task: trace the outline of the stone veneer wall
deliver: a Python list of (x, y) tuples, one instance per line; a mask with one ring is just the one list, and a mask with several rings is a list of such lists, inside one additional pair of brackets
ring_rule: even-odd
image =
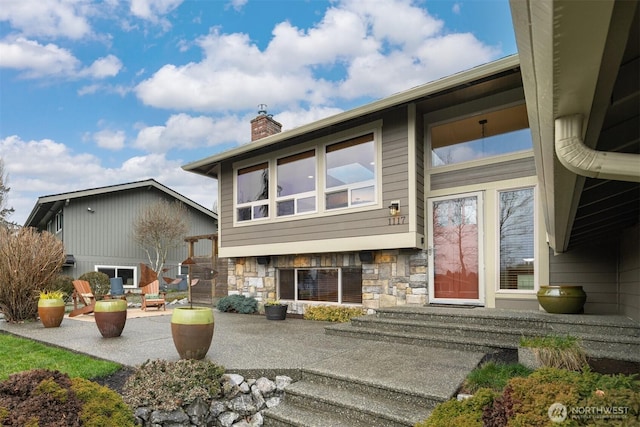
[[(276, 256), (271, 256), (268, 265), (258, 264), (258, 257), (232, 258), (228, 259), (228, 295), (239, 294), (253, 297), (262, 303), (267, 299), (275, 299), (277, 294), (276, 273), (279, 268), (303, 268), (362, 267), (362, 307), (373, 310), (378, 308), (409, 304), (425, 304), (427, 300), (427, 253), (420, 250), (384, 250), (374, 252), (374, 259), (372, 263), (361, 263), (357, 252)], [(317, 302), (289, 303), (289, 312), (303, 314), (306, 306), (312, 304), (329, 304)]]

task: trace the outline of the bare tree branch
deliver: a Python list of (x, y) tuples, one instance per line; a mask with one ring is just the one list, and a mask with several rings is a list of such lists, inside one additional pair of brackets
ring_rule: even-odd
[(147, 255), (150, 266), (160, 278), (170, 249), (177, 247), (181, 244), (189, 229), (188, 210), (180, 201), (170, 202), (166, 200), (159, 200), (142, 211), (133, 223), (133, 240), (142, 247)]

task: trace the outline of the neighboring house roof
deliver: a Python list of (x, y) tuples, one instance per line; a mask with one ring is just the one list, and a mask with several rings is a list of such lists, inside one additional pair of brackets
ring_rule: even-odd
[(251, 142), (183, 166), (184, 170), (215, 178), (217, 174), (216, 167), (221, 161), (227, 161), (244, 156), (248, 154), (267, 151), (274, 146), (285, 141), (306, 135), (313, 135), (314, 132), (371, 114), (396, 107), (400, 105), (427, 99), (438, 94), (452, 91), (478, 83), (483, 83), (501, 73), (519, 69), (518, 55), (512, 55), (502, 59), (467, 70), (390, 96), (381, 100), (316, 121), (308, 124)]
[[(571, 246), (615, 235), (637, 222), (640, 215), (640, 139), (638, 131), (640, 61), (639, 57), (638, 2), (614, 1), (585, 2), (565, 1), (511, 0), (511, 7), (520, 58), (538, 177), (540, 185), (550, 246), (557, 252), (563, 252)], [(565, 131), (568, 117), (579, 115), (576, 124), (578, 138), (584, 142), (583, 151), (602, 158), (622, 156), (631, 172), (615, 174), (616, 162), (613, 163), (614, 174), (608, 175), (591, 159), (582, 161), (575, 173), (569, 170), (563, 152), (555, 148)], [(568, 157), (580, 158), (575, 149)]]
[(24, 225), (39, 228), (45, 227), (51, 216), (68, 200), (100, 195), (147, 187), (156, 189), (180, 201), (189, 207), (199, 211), (215, 220), (219, 219), (217, 214), (210, 210), (152, 179), (146, 180), (76, 191), (39, 197), (34, 207)]

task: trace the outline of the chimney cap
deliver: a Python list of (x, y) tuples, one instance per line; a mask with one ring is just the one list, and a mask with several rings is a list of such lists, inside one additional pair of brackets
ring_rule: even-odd
[(259, 108), (258, 115), (267, 115), (267, 105), (265, 104), (258, 104), (258, 110)]

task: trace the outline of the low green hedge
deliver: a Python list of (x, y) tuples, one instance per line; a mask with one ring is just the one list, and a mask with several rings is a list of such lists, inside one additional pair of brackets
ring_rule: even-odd
[(352, 318), (361, 316), (365, 314), (364, 309), (357, 307), (334, 306), (324, 305), (319, 305), (315, 306), (311, 306), (307, 307), (303, 319), (320, 321), (339, 322), (349, 322)]
[[(552, 368), (541, 368), (528, 376), (512, 378), (500, 393), (487, 389), (480, 389), (469, 399), (461, 401), (453, 399), (438, 405), (428, 419), (417, 424), (416, 427), (491, 427), (506, 426), (513, 427), (548, 426), (613, 425), (640, 425), (640, 382), (637, 375), (607, 375), (595, 373), (586, 368), (581, 372)], [(555, 403), (563, 404), (567, 412), (567, 418), (561, 422), (550, 422), (549, 409)]]

